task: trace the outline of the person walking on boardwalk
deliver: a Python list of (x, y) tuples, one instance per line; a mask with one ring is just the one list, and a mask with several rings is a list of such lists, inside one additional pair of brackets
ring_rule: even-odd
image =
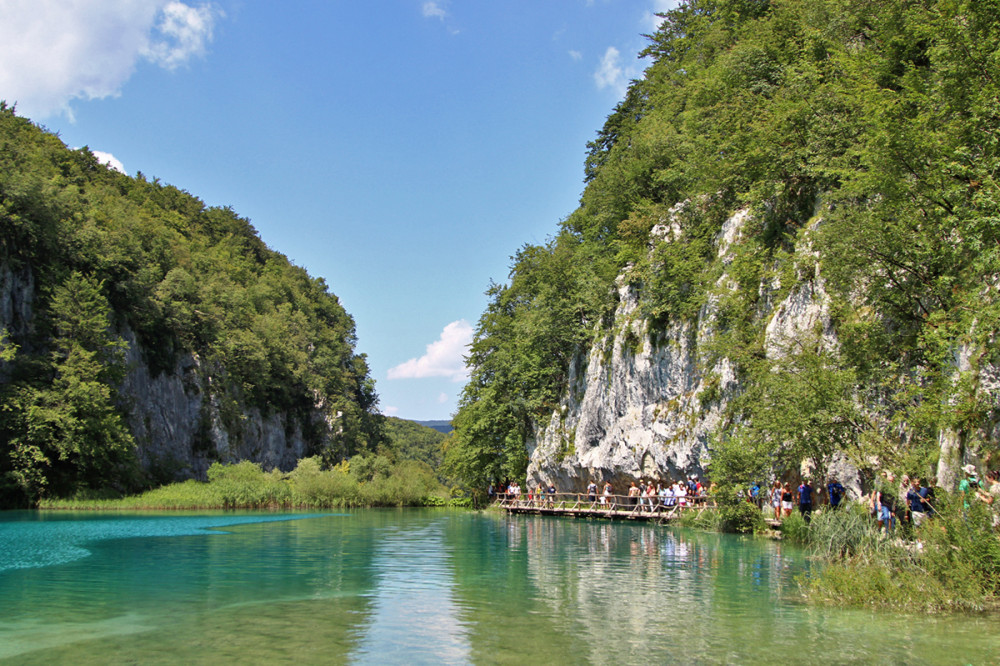
[(613, 490), (610, 482), (606, 481), (603, 488), (603, 493), (601, 499), (601, 505), (610, 505), (612, 501)]
[(784, 517), (787, 517), (791, 515), (793, 504), (792, 505), (793, 495), (789, 482), (785, 482), (782, 488), (781, 502), (781, 506)]
[(638, 505), (639, 491), (635, 481), (632, 481), (628, 493), (629, 503), (632, 507)]
[(587, 487), (588, 501), (592, 504), (596, 503), (597, 490), (597, 486), (595, 482), (591, 480)]
[(770, 494), (771, 505), (774, 512), (774, 520), (778, 522), (781, 518), (781, 511), (782, 489), (780, 480), (776, 479), (773, 484)]
[(926, 516), (926, 507), (923, 500), (926, 496), (926, 488), (921, 487), (920, 480), (917, 476), (911, 480), (911, 485), (906, 494), (906, 499), (914, 527), (920, 527)]
[(1000, 527), (1000, 472), (994, 470), (987, 473), (987, 489), (984, 495), (984, 501), (990, 505), (993, 513), (992, 524), (995, 529)]
[(798, 503), (799, 511), (807, 525), (811, 522), (811, 515), (813, 507), (813, 489), (808, 478), (798, 487)]
[(896, 522), (895, 477), (891, 472), (885, 471), (877, 481), (871, 497), (871, 505), (881, 530), (888, 536), (893, 532)]
[(975, 466), (971, 464), (967, 464), (962, 467), (965, 476), (960, 483), (958, 489), (964, 498), (964, 508), (969, 509), (969, 497), (974, 495), (980, 488), (980, 484)]
[(669, 483), (664, 483), (658, 487), (658, 492), (659, 502), (661, 506), (668, 507), (672, 505), (672, 490)]
[(831, 477), (830, 481), (827, 487), (830, 508), (835, 510), (841, 506), (841, 502), (845, 493), (845, 487), (840, 483), (836, 477)]
[(653, 513), (656, 509), (657, 499), (657, 493), (652, 480), (649, 480), (645, 489), (645, 495), (649, 511)]
[(687, 492), (685, 483), (678, 481), (674, 487), (675, 497), (678, 498), (677, 503), (680, 506), (684, 507), (688, 505)]

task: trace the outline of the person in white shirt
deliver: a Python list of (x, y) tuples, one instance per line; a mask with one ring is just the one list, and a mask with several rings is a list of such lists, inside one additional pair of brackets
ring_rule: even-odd
[(660, 486), (659, 491), (660, 502), (664, 506), (672, 506), (673, 500), (673, 493), (671, 488), (669, 484)]

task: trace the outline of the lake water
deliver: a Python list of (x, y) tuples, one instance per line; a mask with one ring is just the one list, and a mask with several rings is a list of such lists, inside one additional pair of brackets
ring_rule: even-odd
[(0, 512), (0, 662), (36, 664), (148, 663), (573, 664), (740, 663), (995, 663), (1000, 656), (1000, 622), (991, 617), (951, 615), (939, 617), (825, 608), (803, 604), (796, 577), (807, 573), (808, 563), (799, 550), (773, 542), (639, 524), (437, 510), (406, 509), (319, 513), (96, 514)]

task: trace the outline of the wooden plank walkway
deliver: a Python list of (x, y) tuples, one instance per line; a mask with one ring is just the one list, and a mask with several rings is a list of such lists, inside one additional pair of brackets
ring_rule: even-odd
[[(512, 514), (528, 514), (644, 521), (654, 521), (660, 524), (666, 524), (680, 516), (682, 512), (713, 510), (717, 508), (715, 501), (707, 497), (685, 498), (685, 504), (663, 505), (664, 498), (653, 498), (653, 504), (632, 504), (637, 498), (625, 496), (609, 496), (602, 504), (600, 496), (592, 503), (586, 494), (562, 494), (546, 495), (540, 497), (521, 495), (516, 497), (508, 495), (498, 495), (494, 502), (496, 506)], [(780, 530), (782, 521), (766, 517), (763, 522), (774, 531)]]
[[(699, 512), (716, 508), (714, 501), (707, 497), (683, 498), (683, 503), (673, 498), (640, 498), (621, 496), (598, 497), (592, 502), (586, 494), (556, 494), (540, 496), (498, 496), (494, 504), (509, 513), (518, 514), (532, 514), (595, 518), (652, 521), (667, 523), (680, 516), (682, 512), (694, 511)], [(674, 500), (669, 506), (665, 502), (670, 500)], [(636, 503), (641, 499), (643, 503)]]

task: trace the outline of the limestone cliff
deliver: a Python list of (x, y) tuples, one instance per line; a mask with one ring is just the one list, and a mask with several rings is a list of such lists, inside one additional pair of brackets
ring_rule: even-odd
[[(305, 418), (278, 411), (265, 414), (257, 407), (248, 406), (226, 381), (225, 368), (208, 368), (195, 353), (180, 353), (173, 368), (166, 372), (154, 373), (145, 359), (144, 351), (131, 329), (124, 325), (119, 333), (128, 345), (126, 356), (127, 375), (119, 388), (119, 400), (136, 443), (136, 454), (143, 469), (159, 481), (204, 477), (211, 463), (247, 460), (259, 463), (266, 469), (292, 470), (300, 458), (322, 448), (332, 435), (335, 423), (321, 403)], [(30, 333), (35, 326), (36, 279), (28, 267), (13, 268), (9, 263), (0, 262), (0, 330), (8, 331), (12, 340), (31, 341)], [(8, 364), (0, 362), (0, 379), (5, 379)]]
[[(592, 348), (576, 357), (570, 367), (568, 387), (550, 420), (528, 440), (528, 484), (554, 483), (563, 491), (583, 490), (589, 481), (611, 481), (621, 490), (635, 478), (675, 479), (705, 472), (713, 437), (729, 429), (730, 401), (743, 390), (731, 359), (708, 355), (716, 331), (718, 294), (739, 289), (727, 273), (733, 249), (741, 240), (741, 231), (751, 218), (748, 209), (731, 214), (715, 240), (718, 259), (723, 268), (714, 290), (694, 321), (675, 324), (658, 333), (640, 314), (641, 286), (630, 283), (629, 268), (618, 278), (614, 323)], [(794, 271), (784, 273), (793, 284), (760, 283), (756, 305), (755, 317), (763, 331), (762, 351), (768, 359), (781, 359), (806, 337), (817, 339), (822, 347), (836, 354), (840, 342), (830, 316), (830, 301), (809, 234), (823, 222), (816, 214), (800, 238), (794, 254)], [(962, 464), (983, 464), (981, 442), (996, 441), (1000, 428), (1000, 369), (986, 360), (987, 350), (964, 343), (956, 346), (952, 358), (954, 392), (973, 392), (986, 417), (975, 429), (943, 428), (938, 435), (937, 481), (945, 488), (957, 485)], [(862, 491), (862, 479), (843, 451), (824, 461), (826, 469), (840, 478), (855, 496)], [(684, 242), (678, 216), (684, 205), (672, 208), (671, 217), (652, 229), (650, 247), (659, 242)], [(874, 409), (868, 416), (884, 434), (893, 429)], [(870, 455), (863, 464), (877, 469), (883, 462)], [(904, 441), (910, 436), (905, 423), (894, 435)], [(775, 303), (773, 297), (777, 292), (785, 295)]]
[[(619, 486), (637, 478), (669, 479), (704, 473), (712, 436), (725, 426), (726, 404), (741, 388), (730, 359), (709, 360), (705, 351), (714, 334), (716, 317), (715, 300), (710, 298), (694, 322), (674, 325), (661, 334), (651, 336), (649, 323), (638, 316), (639, 290), (623, 274), (618, 281), (618, 302), (613, 330), (571, 365), (569, 388), (547, 426), (529, 444), (528, 484), (551, 481), (564, 490), (583, 489), (590, 480), (610, 480)], [(804, 333), (819, 330), (826, 346), (835, 347), (837, 343), (828, 310), (828, 299), (815, 262), (801, 262), (812, 267), (808, 273), (797, 275), (798, 280), (782, 301), (773, 305), (766, 297), (760, 316), (767, 321), (764, 347), (769, 357), (781, 355), (786, 346)], [(716, 240), (718, 259), (727, 266), (731, 248), (739, 241), (750, 212), (740, 209), (727, 220)], [(653, 228), (652, 241), (670, 242), (681, 234), (675, 218)], [(724, 271), (716, 287), (736, 289)], [(812, 252), (807, 242), (798, 252), (805, 257)], [(761, 285), (763, 291), (775, 291), (778, 285)], [(675, 216), (683, 207), (672, 209)]]
[[(296, 417), (280, 412), (264, 415), (260, 409), (243, 404), (227, 390), (221, 377), (208, 370), (195, 354), (186, 354), (179, 359), (172, 371), (154, 376), (143, 359), (141, 348), (130, 331), (126, 336), (130, 347), (127, 355), (128, 373), (121, 389), (120, 398), (126, 407), (130, 429), (134, 437), (141, 466), (162, 479), (195, 477), (203, 479), (209, 466), (214, 462), (226, 463), (247, 460), (260, 463), (264, 469), (290, 470), (312, 448), (303, 435), (303, 424)], [(318, 405), (309, 427), (330, 430), (322, 411)]]
[(724, 10), (693, 2), (668, 13), (642, 54), (648, 63), (588, 146), (580, 206), (560, 222), (558, 234), (541, 246), (526, 246), (515, 256), (508, 284), (495, 286), (471, 348), (470, 377), (456, 421), (453, 461), (473, 486), (528, 474), (528, 483), (551, 480), (564, 489), (581, 488), (589, 478), (620, 480), (703, 472), (711, 453), (719, 483), (743, 485), (753, 476), (791, 475), (812, 459), (822, 475), (837, 456), (850, 458), (868, 478), (884, 469), (927, 477), (937, 473), (942, 487), (952, 486), (962, 465), (996, 469), (1000, 415), (997, 338), (1000, 330), (998, 144), (992, 143), (998, 80), (980, 65), (999, 42), (992, 10), (980, 3), (893, 6), (892, 21), (871, 3), (858, 3), (856, 14), (822, 3), (733, 3)]

